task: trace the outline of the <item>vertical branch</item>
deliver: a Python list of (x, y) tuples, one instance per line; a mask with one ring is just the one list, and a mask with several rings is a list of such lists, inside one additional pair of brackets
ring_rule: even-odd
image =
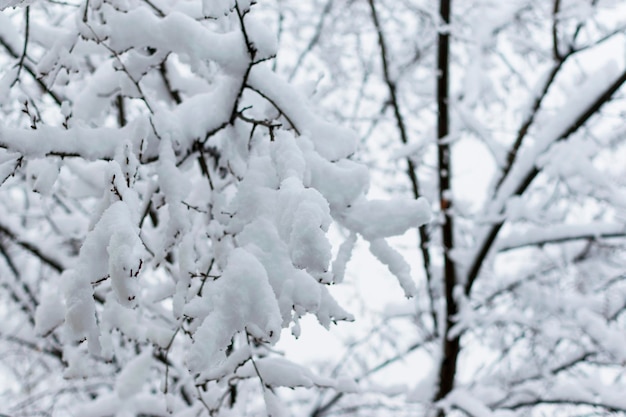
[[(37, 74), (36, 70), (33, 66), (29, 65), (27, 61), (21, 59), (21, 55), (18, 55), (17, 51), (13, 50), (9, 44), (0, 36), (0, 44), (7, 52), (11, 57), (16, 58), (20, 57), (20, 61), (22, 62), (22, 66), (40, 88), (42, 92), (46, 94), (59, 106), (61, 106), (63, 100), (55, 93), (51, 91)], [(16, 80), (12, 83), (15, 84)], [(20, 77), (16, 77), (16, 79)]]
[(167, 62), (167, 57), (159, 67), (159, 72), (166, 88), (172, 100), (177, 104), (182, 104), (182, 98), (179, 91), (173, 88), (170, 81), (168, 73)]
[[(553, 142), (564, 140), (583, 126), (590, 118), (598, 113), (603, 105), (610, 101), (615, 93), (626, 83), (626, 70), (611, 84), (576, 118), (557, 135)], [(503, 220), (493, 225), (486, 234), (484, 239), (480, 244), (476, 254), (470, 266), (465, 285), (465, 294), (469, 295), (473, 285), (498, 235), (506, 220)], [(522, 195), (541, 171), (534, 165), (529, 171), (522, 175), (517, 185), (511, 195)]]
[(124, 98), (121, 94), (116, 97), (116, 105), (118, 112), (118, 126), (123, 127), (127, 125), (125, 106)]
[(497, 191), (509, 174), (516, 160), (517, 154), (521, 147), (522, 143), (526, 137), (539, 112), (540, 107), (547, 95), (548, 91), (553, 84), (565, 61), (565, 56), (556, 61), (549, 73), (543, 86), (540, 93), (534, 98), (531, 110), (523, 122), (517, 133), (515, 140), (508, 153), (506, 162), (502, 170), (502, 172), (496, 184), (495, 190)]
[[(507, 155), (507, 159), (500, 176), (496, 183), (495, 191), (500, 187), (508, 175), (513, 166), (520, 148), (530, 129), (549, 90), (563, 66), (568, 57), (573, 53), (573, 49), (564, 55), (559, 54), (557, 32), (557, 22), (556, 18), (560, 5), (560, 0), (555, 0), (553, 14), (552, 38), (554, 63), (540, 91), (534, 99), (531, 109), (518, 130), (514, 142)], [(576, 37), (576, 32), (573, 39)]]
[(26, 6), (25, 11), (25, 29), (24, 44), (22, 52), (18, 64), (18, 70), (15, 79), (12, 84), (13, 85), (18, 82), (22, 68), (23, 68), (25, 59), (27, 54), (27, 49), (29, 40), (30, 24), (30, 6)]
[(333, 4), (333, 0), (328, 0), (323, 9), (319, 20), (316, 25), (314, 34), (307, 45), (302, 51), (298, 57), (294, 66), (288, 78), (289, 81), (292, 81), (300, 68), (303, 62), (306, 57), (313, 49), (317, 43), (318, 43), (324, 27), (325, 20), (330, 11)]
[[(278, 17), (277, 26), (276, 41), (277, 45), (281, 44), (284, 27), (283, 27), (285, 16), (284, 14), (281, 0), (278, 0)], [(277, 58), (272, 61), (272, 71), (276, 72), (278, 63), (278, 59)]]
[(456, 336), (452, 338), (448, 337), (450, 330), (454, 323), (454, 318), (458, 312), (458, 306), (454, 297), (454, 288), (457, 282), (456, 271), (454, 263), (450, 256), (450, 251), (454, 247), (453, 228), (453, 221), (450, 211), (451, 206), (450, 195), (450, 146), (447, 137), (449, 133), (449, 31), (451, 4), (451, 0), (440, 0), (440, 11), (442, 23), (438, 36), (437, 79), (437, 112), (438, 158), (439, 190), (440, 208), (444, 218), (442, 229), (442, 234), (444, 265), (444, 276), (446, 307), (446, 319), (439, 376), (439, 385), (435, 400), (439, 400), (445, 397), (453, 388), (457, 365), (457, 360), (460, 348), (460, 337)]
[(558, 33), (557, 31), (558, 15), (560, 7), (560, 0), (554, 0), (552, 19), (553, 19), (552, 24), (552, 41), (553, 55), (554, 59), (558, 61), (562, 59), (561, 55), (559, 51)]
[[(377, 32), (379, 45), (381, 54), (381, 60), (384, 79), (389, 92), (389, 101), (393, 110), (400, 138), (403, 144), (407, 144), (409, 140), (407, 131), (397, 95), (397, 86), (390, 73), (388, 61), (388, 54), (381, 24), (378, 15), (374, 0), (369, 0), (372, 19)], [(426, 226), (419, 227), (419, 245), (422, 256), (424, 269), (427, 280), (431, 306), (431, 314), (433, 322), (433, 330), (436, 335), (437, 332), (437, 322), (434, 310), (434, 295), (432, 291), (432, 285), (431, 262), (430, 253), (428, 248), (430, 240)], [(406, 173), (410, 182), (413, 195), (415, 199), (420, 197), (420, 192), (419, 181), (417, 177), (415, 165), (410, 157), (406, 159), (407, 165)]]
[(244, 19), (249, 10), (240, 10), (239, 6), (235, 4), (235, 9), (240, 23), (240, 27), (248, 53), (249, 59), (249, 64), (243, 76), (241, 86), (233, 105), (229, 122), (232, 126), (234, 124), (238, 114), (237, 110), (242, 96), (247, 83), (248, 78), (253, 65), (254, 65), (254, 61), (257, 54), (257, 50), (249, 36)]

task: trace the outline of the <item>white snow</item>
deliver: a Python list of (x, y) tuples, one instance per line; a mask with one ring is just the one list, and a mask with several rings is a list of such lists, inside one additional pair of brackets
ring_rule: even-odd
[(370, 241), (370, 249), (373, 255), (380, 261), (388, 267), (390, 272), (397, 278), (404, 292), (406, 297), (414, 297), (417, 293), (417, 287), (411, 276), (411, 272), (409, 264), (404, 259), (400, 253), (396, 251), (383, 239), (375, 239)]
[(342, 282), (344, 278), (347, 264), (351, 257), (357, 240), (357, 236), (355, 233), (351, 233), (347, 239), (340, 245), (339, 250), (335, 259), (332, 264), (333, 281), (338, 284)]
[(51, 286), (45, 286), (41, 294), (39, 305), (37, 307), (35, 317), (35, 332), (40, 335), (45, 335), (63, 323), (65, 314), (65, 308), (61, 296), (58, 292), (57, 289), (50, 285)]
[(400, 235), (413, 227), (418, 227), (428, 222), (431, 218), (431, 212), (429, 204), (423, 197), (416, 200), (405, 199), (383, 200), (369, 200), (361, 199), (354, 203), (346, 212), (342, 223), (352, 230), (362, 235), (368, 240)]
[(127, 399), (141, 392), (143, 386), (148, 378), (151, 365), (153, 359), (151, 352), (144, 352), (127, 363), (124, 368), (117, 377), (115, 386), (115, 390), (120, 399)]
[(238, 247), (230, 254), (226, 268), (219, 279), (207, 285), (207, 294), (206, 302), (209, 307), (210, 312), (194, 335), (194, 342), (189, 353), (188, 366), (192, 372), (199, 373), (214, 367), (225, 358), (224, 351), (236, 333), (245, 331), (262, 340), (273, 343), (277, 341), (280, 334), (282, 320), (275, 297), (262, 264), (252, 254)]

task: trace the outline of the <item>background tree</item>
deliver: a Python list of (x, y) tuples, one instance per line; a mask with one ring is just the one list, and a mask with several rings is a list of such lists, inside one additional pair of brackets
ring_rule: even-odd
[[(621, 399), (624, 332), (624, 128), (624, 4), (610, 1), (579, 1), (449, 2), (368, 0), (347, 2), (317, 1), (318, 16), (312, 19), (299, 3), (278, 2), (283, 44), (298, 45), (294, 57), (279, 54), (277, 67), (295, 78), (312, 72), (325, 73), (317, 88), (317, 101), (335, 118), (354, 127), (362, 139), (362, 157), (378, 174), (374, 180), (379, 190), (426, 198), (435, 203), (436, 221), (421, 228), (414, 249), (404, 252), (416, 268), (420, 296), (404, 308), (397, 306), (378, 316), (369, 336), (350, 345), (338, 368), (351, 370), (365, 390), (381, 391), (381, 395), (355, 396), (328, 393), (313, 400), (311, 415), (386, 415), (393, 409), (394, 415), (532, 415), (543, 412), (552, 415), (587, 415), (625, 412), (626, 404)], [(400, 361), (420, 364), (412, 372), (389, 369)], [(390, 386), (405, 381), (407, 389), (380, 390), (379, 385), (385, 378)], [(407, 332), (407, 320), (415, 329)]]

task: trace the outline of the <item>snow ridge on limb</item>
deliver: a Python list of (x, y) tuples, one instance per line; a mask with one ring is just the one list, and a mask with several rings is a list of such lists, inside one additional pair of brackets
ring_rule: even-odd
[[(17, 123), (0, 127), (0, 167), (5, 187), (15, 187), (24, 168), (29, 180), (19, 187), (44, 215), (29, 216), (45, 236), (61, 235), (58, 246), (43, 251), (8, 228), (0, 232), (53, 272), (56, 285), (47, 286), (32, 316), (35, 331), (56, 349), (66, 378), (104, 378), (107, 383), (95, 399), (74, 410), (81, 415), (131, 414), (135, 413), (187, 415), (203, 407), (210, 415), (225, 406), (227, 396), (236, 408), (236, 390), (250, 389), (244, 381), (258, 378), (271, 413), (284, 410), (273, 387), (324, 387), (348, 392), (356, 389), (350, 381), (323, 379), (270, 351), (286, 327), (298, 336), (300, 318), (311, 313), (323, 327), (354, 318), (333, 298), (329, 284), (342, 282), (351, 252), (359, 235), (372, 242), (373, 251), (397, 275), (408, 296), (416, 294), (408, 266), (383, 239), (429, 221), (427, 203), (370, 201), (366, 197), (369, 185), (368, 169), (351, 159), (358, 143), (355, 132), (326, 122), (316, 115), (307, 99), (270, 70), (265, 62), (276, 54), (277, 41), (256, 13), (255, 1), (196, 1), (167, 8), (155, 2), (87, 2), (75, 7), (64, 4), (45, 4), (64, 26), (46, 29), (41, 15), (49, 11), (32, 2), (30, 11), (37, 22), (30, 37), (27, 74), (47, 86), (41, 96), (60, 105), (51, 109), (37, 96), (42, 112), (29, 96), (21, 110), (28, 118), (28, 130)], [(350, 230), (351, 237), (334, 264), (328, 230), (334, 222)], [(10, 44), (18, 48), (22, 40), (19, 32)]]

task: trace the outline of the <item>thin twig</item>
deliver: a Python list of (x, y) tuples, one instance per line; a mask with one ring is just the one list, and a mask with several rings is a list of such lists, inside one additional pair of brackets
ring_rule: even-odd
[(19, 79), (21, 71), (24, 65), (24, 61), (26, 57), (27, 53), (27, 49), (29, 40), (30, 26), (30, 6), (26, 6), (25, 11), (25, 32), (24, 43), (22, 53), (20, 59), (18, 63), (18, 70), (15, 79), (11, 85), (11, 87), (17, 83)]
[[(378, 41), (380, 49), (383, 74), (389, 93), (389, 100), (392, 107), (400, 139), (404, 145), (409, 143), (409, 138), (397, 95), (397, 86), (390, 73), (388, 54), (382, 26), (380, 22), (374, 0), (369, 0), (370, 9), (373, 22), (378, 35)], [(433, 323), (434, 332), (437, 333), (437, 321), (434, 306), (433, 280), (431, 270), (431, 261), (429, 249), (430, 238), (425, 225), (419, 228), (419, 246), (422, 258), (425, 273), (427, 280), (427, 285), (430, 297), (431, 315)], [(414, 199), (421, 197), (419, 182), (416, 172), (416, 167), (409, 156), (406, 160), (407, 164), (406, 173), (410, 181)]]

